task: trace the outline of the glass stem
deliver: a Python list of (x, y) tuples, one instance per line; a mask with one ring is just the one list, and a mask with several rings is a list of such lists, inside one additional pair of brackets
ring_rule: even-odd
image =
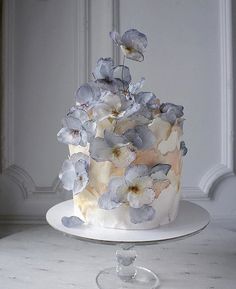
[(117, 262), (116, 269), (117, 275), (122, 281), (126, 282), (130, 281), (135, 278), (137, 271), (134, 262), (136, 260), (137, 254), (135, 250), (133, 249), (134, 245), (135, 244), (121, 244), (119, 249), (116, 252), (116, 256)]

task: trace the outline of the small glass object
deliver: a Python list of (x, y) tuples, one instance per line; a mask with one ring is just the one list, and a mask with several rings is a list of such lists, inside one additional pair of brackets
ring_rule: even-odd
[(99, 289), (155, 289), (159, 287), (160, 283), (159, 279), (156, 274), (148, 269), (141, 267), (135, 266), (135, 261), (137, 257), (137, 253), (134, 249), (134, 244), (129, 244), (120, 244), (119, 248), (116, 252), (116, 260), (117, 262), (116, 267), (111, 267), (103, 270), (98, 273), (96, 280)]

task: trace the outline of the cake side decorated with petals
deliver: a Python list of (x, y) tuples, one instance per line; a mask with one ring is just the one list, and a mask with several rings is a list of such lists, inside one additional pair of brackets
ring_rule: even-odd
[(62, 127), (57, 136), (59, 141), (69, 145), (70, 157), (64, 161), (59, 176), (65, 189), (73, 192), (75, 217), (64, 220), (64, 225), (73, 227), (73, 222), (78, 222), (111, 228), (124, 229), (148, 229), (167, 224), (176, 218), (180, 197), (180, 188), (182, 165), (182, 157), (188, 152), (183, 139), (183, 106), (170, 103), (161, 103), (159, 98), (153, 93), (142, 90), (145, 80), (144, 78), (134, 84), (128, 66), (124, 65), (126, 59), (140, 62), (144, 60), (143, 54), (147, 44), (147, 37), (136, 29), (130, 29), (121, 36), (116, 32), (111, 32), (110, 36), (121, 49), (124, 54), (123, 64), (115, 66), (111, 58), (99, 58), (93, 73), (94, 80), (80, 86), (76, 93), (76, 102), (62, 121)]

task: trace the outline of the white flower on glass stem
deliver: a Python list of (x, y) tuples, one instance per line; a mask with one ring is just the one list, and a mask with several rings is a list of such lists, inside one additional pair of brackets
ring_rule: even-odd
[(96, 161), (100, 162), (105, 161), (110, 161), (117, 167), (122, 167), (122, 168), (126, 167), (135, 160), (136, 156), (134, 149), (127, 140), (123, 137), (107, 131), (105, 130), (104, 134), (104, 138), (96, 137), (92, 142), (90, 145), (90, 154), (92, 158)]
[(70, 159), (64, 161), (61, 170), (59, 174), (59, 178), (62, 182), (64, 189), (69, 190), (73, 190), (74, 195), (79, 193), (84, 190), (87, 185), (89, 181), (88, 171), (89, 169), (89, 157), (86, 155), (82, 153), (76, 153), (71, 156)]
[(67, 144), (86, 146), (88, 142), (92, 142), (90, 141), (94, 138), (96, 131), (96, 122), (89, 119), (88, 115), (86, 111), (80, 108), (76, 107), (72, 107), (66, 117), (62, 120), (62, 124), (63, 126), (61, 130), (59, 131), (57, 135), (58, 141)]
[(124, 54), (127, 58), (132, 60), (139, 61), (139, 62), (144, 60), (143, 52), (147, 46), (147, 36), (135, 29), (130, 29), (125, 32), (121, 37), (119, 33), (115, 31), (110, 32), (110, 36), (115, 43), (120, 46), (121, 49)]

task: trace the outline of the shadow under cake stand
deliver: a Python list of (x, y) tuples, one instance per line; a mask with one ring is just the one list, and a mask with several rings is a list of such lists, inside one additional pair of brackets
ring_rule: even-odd
[(116, 251), (117, 266), (101, 270), (96, 278), (97, 285), (101, 289), (155, 289), (159, 287), (160, 281), (157, 275), (149, 269), (142, 267), (137, 267), (133, 264), (137, 256), (135, 250), (133, 249), (135, 245), (149, 245), (189, 237), (198, 233), (204, 229), (208, 224), (210, 219), (208, 212), (200, 206), (187, 201), (181, 201), (178, 214), (176, 220), (169, 224), (156, 229), (146, 230), (123, 230), (98, 227), (87, 225), (83, 225), (73, 228), (66, 227), (60, 222), (63, 216), (74, 216), (74, 207), (73, 200), (68, 200), (52, 207), (47, 213), (46, 217), (47, 221), (53, 228), (62, 232), (66, 235), (85, 241), (93, 242), (101, 244), (118, 245), (121, 247)]

